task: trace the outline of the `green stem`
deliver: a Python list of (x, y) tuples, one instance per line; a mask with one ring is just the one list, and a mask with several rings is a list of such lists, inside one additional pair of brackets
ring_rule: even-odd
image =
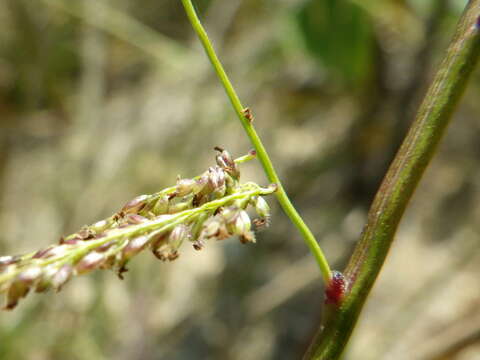
[(181, 0), (184, 6), (188, 17), (204, 48), (208, 57), (211, 62), (244, 129), (251, 141), (257, 153), (257, 156), (264, 169), (269, 181), (278, 185), (278, 190), (276, 196), (284, 211), (300, 232), (305, 242), (316, 259), (322, 275), (326, 284), (330, 283), (331, 271), (327, 261), (315, 237), (296, 210), (285, 191), (266, 150), (255, 129), (252, 123), (252, 119), (249, 119), (241, 102), (219, 59), (218, 58), (206, 32), (201, 23), (197, 15), (191, 0)]
[(381, 269), (393, 240), (398, 225), (409, 201), (428, 164), (432, 158), (472, 72), (480, 57), (480, 0), (470, 0), (460, 21), (455, 35), (428, 91), (413, 123), (401, 147), (387, 173), (370, 209), (366, 227), (345, 271), (345, 275), (349, 283), (344, 299), (338, 307), (330, 307), (328, 315), (324, 319), (317, 335), (304, 359), (332, 360), (338, 359), (345, 347), (371, 289)]

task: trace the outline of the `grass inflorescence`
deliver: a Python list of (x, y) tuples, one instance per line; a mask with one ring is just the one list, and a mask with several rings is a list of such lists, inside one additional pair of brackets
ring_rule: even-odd
[[(113, 269), (121, 279), (128, 263), (136, 254), (148, 248), (161, 261), (172, 261), (179, 257), (179, 247), (187, 240), (197, 250), (201, 250), (209, 240), (222, 240), (236, 235), (242, 243), (256, 242), (253, 227), (259, 227), (268, 224), (270, 213), (269, 207), (263, 197), (276, 191), (276, 184), (263, 188), (252, 182), (241, 184), (239, 164), (254, 157), (253, 152), (234, 161), (227, 151), (216, 147), (217, 153), (216, 160), (217, 164), (195, 178), (178, 178), (176, 185), (151, 195), (141, 195), (129, 201), (117, 212), (108, 218), (84, 227), (76, 233), (60, 238), (59, 243), (32, 253), (20, 256), (0, 256), (0, 293), (6, 293), (6, 304), (4, 309), (13, 309), (21, 298), (25, 297), (30, 291), (43, 292), (51, 289), (59, 291), (65, 283), (74, 276), (84, 274), (97, 269)], [(254, 208), (259, 217), (252, 221), (246, 211), (249, 206)]]

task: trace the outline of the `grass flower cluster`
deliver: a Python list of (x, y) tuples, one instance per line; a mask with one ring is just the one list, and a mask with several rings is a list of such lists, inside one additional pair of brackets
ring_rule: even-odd
[[(179, 247), (187, 240), (197, 250), (201, 250), (209, 240), (222, 240), (236, 235), (242, 243), (255, 242), (253, 227), (265, 226), (269, 220), (269, 207), (263, 196), (273, 193), (276, 189), (276, 184), (263, 188), (252, 182), (241, 184), (239, 164), (254, 157), (254, 152), (235, 160), (224, 149), (216, 148), (218, 152), (215, 165), (196, 178), (177, 179), (176, 185), (151, 195), (141, 195), (128, 202), (115, 214), (90, 226), (86, 226), (76, 233), (60, 239), (59, 243), (23, 256), (0, 256), (0, 293), (6, 293), (6, 302), (5, 309), (13, 309), (21, 298), (25, 297), (30, 291), (43, 292), (51, 289), (59, 291), (65, 283), (74, 276), (84, 274), (97, 269), (113, 269), (122, 279), (127, 264), (133, 257), (144, 249), (148, 249), (161, 261), (172, 261), (179, 257)], [(254, 208), (258, 216), (252, 221), (246, 211), (249, 206)]]

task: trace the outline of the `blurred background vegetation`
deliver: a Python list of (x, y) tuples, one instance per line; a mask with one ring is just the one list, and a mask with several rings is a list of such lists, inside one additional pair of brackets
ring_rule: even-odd
[[(179, 0), (0, 0), (0, 255), (36, 250), (85, 225), (110, 215), (135, 195), (153, 192), (174, 183), (177, 175), (194, 176), (213, 163), (213, 146), (222, 145), (239, 157), (251, 148), (191, 29)], [(372, 198), (413, 117), (414, 110), (447, 44), (466, 0), (199, 0), (195, 3), (244, 103), (253, 108), (257, 126), (293, 200), (317, 236), (334, 268), (342, 269), (360, 233)], [(258, 234), (257, 245), (240, 246), (235, 240), (212, 244), (199, 254), (186, 246), (179, 260), (165, 265), (146, 252), (133, 262), (124, 282), (108, 271), (74, 279), (60, 294), (31, 296), (14, 311), (0, 313), (0, 356), (1, 360), (104, 359), (300, 359), (321, 318), (322, 288), (317, 268), (298, 234), (271, 199), (275, 209), (271, 227)], [(480, 211), (479, 153), (480, 75), (477, 71), (437, 156), (421, 184), (401, 226), (394, 246), (345, 355), (345, 359), (480, 359), (479, 223)], [(243, 164), (243, 179), (267, 184), (259, 165)]]

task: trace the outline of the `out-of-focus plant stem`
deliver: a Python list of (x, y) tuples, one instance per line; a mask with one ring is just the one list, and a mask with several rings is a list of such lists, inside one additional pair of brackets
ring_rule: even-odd
[(325, 317), (318, 333), (304, 359), (330, 360), (338, 359), (344, 349), (356, 323), (364, 304), (385, 260), (398, 225), (409, 201), (417, 185), (434, 154), (437, 146), (448, 124), (452, 114), (465, 88), (469, 78), (480, 56), (480, 0), (470, 0), (458, 25), (453, 39), (418, 112), (417, 116), (387, 173), (377, 193), (369, 212), (366, 227), (345, 271), (345, 275), (349, 284), (340, 306), (328, 306), (328, 316)]
[(327, 261), (320, 247), (313, 234), (301, 217), (291, 202), (282, 185), (268, 154), (253, 125), (253, 117), (251, 117), (248, 109), (244, 108), (215, 51), (204, 28), (203, 27), (197, 15), (191, 0), (182, 0), (187, 15), (205, 50), (207, 55), (213, 66), (217, 75), (219, 78), (244, 129), (251, 141), (257, 153), (258, 158), (261, 163), (270, 182), (276, 183), (278, 187), (276, 194), (278, 200), (287, 215), (301, 233), (305, 242), (315, 257), (325, 282), (327, 285), (331, 277), (331, 271)]
[[(115, 8), (104, 1), (95, 1), (93, 6), (97, 11), (87, 15), (84, 9), (84, 2), (73, 2), (66, 0), (39, 0), (46, 5), (75, 17), (94, 27), (102, 30), (137, 48), (146, 54), (150, 55), (156, 60), (174, 70), (184, 70), (182, 59), (192, 57), (193, 53), (176, 42), (136, 20), (131, 16)], [(103, 12), (107, 16), (100, 16)]]

